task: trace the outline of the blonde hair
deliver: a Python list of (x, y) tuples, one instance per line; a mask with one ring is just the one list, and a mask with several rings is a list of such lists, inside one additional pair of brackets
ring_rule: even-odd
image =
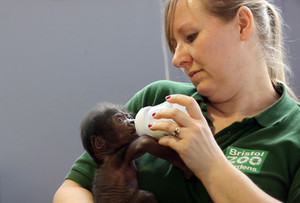
[[(294, 93), (287, 85), (286, 73), (292, 73), (287, 62), (282, 37), (283, 36), (282, 29), (282, 18), (279, 9), (274, 5), (265, 0), (202, 0), (201, 3), (209, 13), (221, 19), (225, 22), (229, 22), (235, 17), (236, 13), (241, 6), (245, 6), (251, 9), (258, 32), (259, 45), (267, 64), (270, 80), (277, 91), (279, 87), (279, 83), (285, 83), (289, 93), (293, 98), (297, 99)], [(172, 28), (174, 11), (178, 0), (169, 0), (166, 5), (165, 12), (165, 33), (170, 50), (174, 55), (175, 51), (172, 40)]]

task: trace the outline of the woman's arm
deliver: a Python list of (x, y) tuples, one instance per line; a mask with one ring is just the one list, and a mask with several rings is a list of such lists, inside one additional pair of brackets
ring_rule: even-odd
[(226, 160), (225, 156), (224, 159), (211, 168), (206, 174), (202, 174), (201, 178), (200, 178), (204, 185), (214, 202), (231, 203), (237, 202), (242, 203), (254, 202), (261, 203), (267, 202), (270, 203), (275, 203), (280, 202), (263, 191), (257, 186), (243, 173)]
[(74, 181), (69, 179), (66, 179), (60, 187), (56, 192), (53, 199), (53, 203), (77, 203), (75, 202), (82, 203), (93, 203), (93, 198), (91, 192), (82, 187), (81, 185)]

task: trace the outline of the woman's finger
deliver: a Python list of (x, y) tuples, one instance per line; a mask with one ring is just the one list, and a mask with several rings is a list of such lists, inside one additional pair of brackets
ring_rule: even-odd
[(189, 96), (178, 94), (174, 94), (167, 97), (166, 98), (167, 101), (171, 103), (176, 103), (178, 104), (186, 107), (186, 110), (187, 112), (190, 116), (191, 117), (198, 120), (204, 118), (201, 110), (199, 106), (199, 105), (195, 99)]
[(175, 150), (175, 151), (179, 151), (181, 147), (180, 143), (178, 142), (182, 141), (178, 138), (171, 136), (165, 136), (167, 137), (162, 137), (159, 141), (158, 140), (159, 144), (166, 146), (168, 146)]
[(156, 119), (171, 119), (175, 122), (180, 126), (189, 126), (191, 123), (191, 117), (186, 113), (176, 108), (162, 108), (164, 109), (160, 109), (158, 112), (157, 111), (153, 117)]
[(177, 123), (170, 121), (157, 121), (152, 124), (149, 125), (150, 130), (158, 130), (166, 132), (171, 136), (173, 136), (177, 138), (181, 138), (179, 137), (182, 133), (182, 129)]

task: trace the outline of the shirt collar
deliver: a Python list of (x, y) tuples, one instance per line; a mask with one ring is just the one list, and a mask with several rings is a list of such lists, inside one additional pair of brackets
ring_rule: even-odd
[[(281, 83), (279, 83), (279, 90), (282, 94), (280, 98), (273, 104), (258, 114), (253, 117), (260, 125), (264, 127), (271, 126), (283, 120), (289, 113), (294, 108), (299, 108), (299, 103), (298, 103), (288, 95), (285, 85)], [(202, 97), (197, 91), (192, 95), (191, 95), (194, 99), (198, 101), (199, 104), (203, 104), (204, 105), (202, 109), (202, 110), (207, 111), (204, 97)], [(205, 114), (208, 112), (202, 112)]]
[(264, 127), (271, 126), (281, 121), (288, 116), (289, 112), (294, 108), (299, 108), (296, 101), (289, 96), (287, 92), (286, 88), (284, 84), (279, 84), (282, 94), (280, 98), (273, 104), (258, 114), (254, 116), (254, 118), (260, 125)]

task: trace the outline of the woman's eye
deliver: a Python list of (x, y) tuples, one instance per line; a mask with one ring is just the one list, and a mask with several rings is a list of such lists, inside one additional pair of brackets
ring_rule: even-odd
[(170, 39), (170, 44), (173, 49), (176, 49), (177, 45), (177, 44), (176, 40), (172, 39), (171, 41)]
[(195, 40), (198, 34), (199, 33), (195, 33), (190, 35), (189, 34), (186, 38), (188, 42), (189, 41), (191, 43)]

